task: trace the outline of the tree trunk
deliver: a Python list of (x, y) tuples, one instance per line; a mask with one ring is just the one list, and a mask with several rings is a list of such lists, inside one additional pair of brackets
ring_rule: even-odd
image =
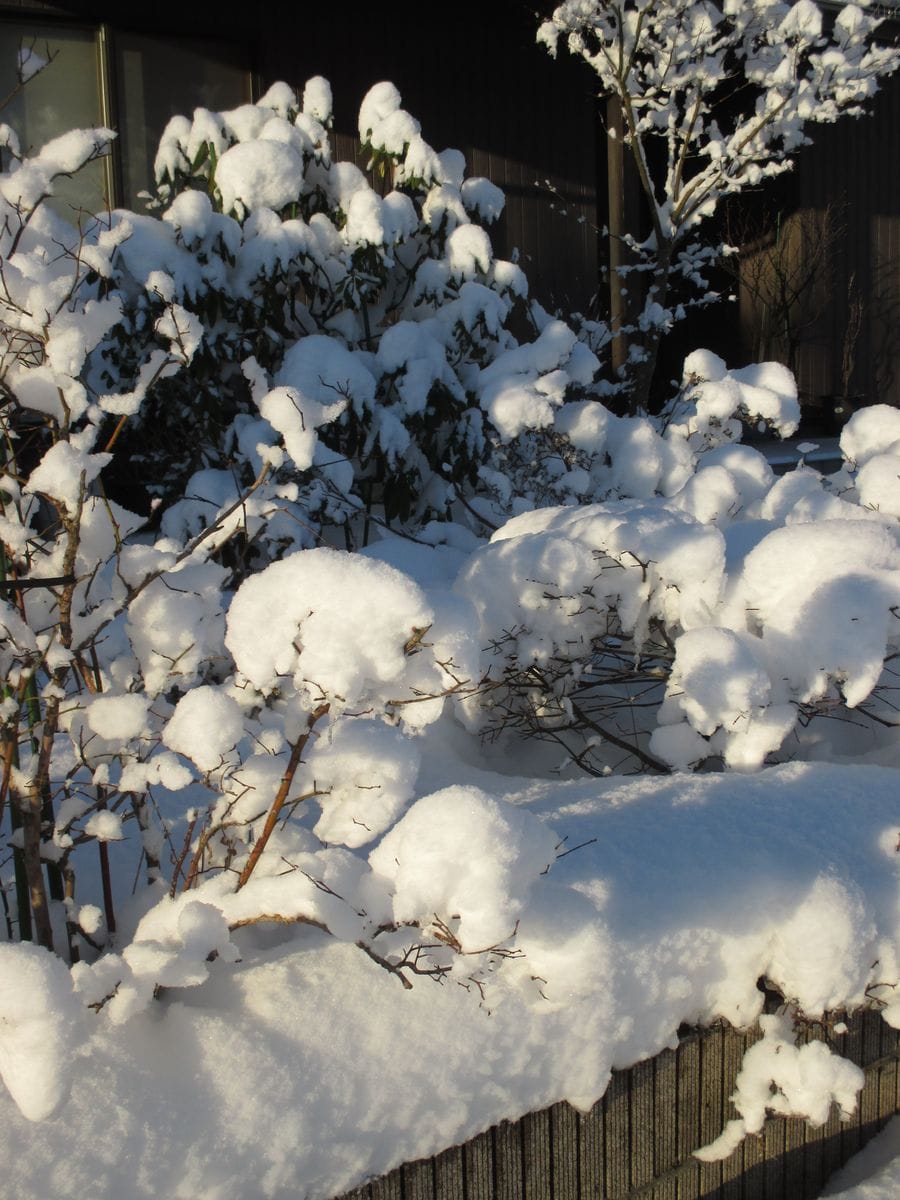
[[(646, 414), (649, 410), (652, 385), (656, 369), (660, 344), (665, 331), (660, 325), (653, 324), (644, 332), (641, 342), (644, 358), (634, 369), (632, 386), (629, 395), (629, 415), (638, 416)], [(655, 303), (664, 308), (667, 301), (669, 286), (671, 247), (666, 247), (659, 256), (645, 306)]]
[(35, 940), (46, 949), (53, 951), (52, 928), (47, 893), (40, 856), (43, 799), (39, 781), (35, 780), (29, 786), (26, 793), (20, 799), (20, 812), (23, 835), (23, 855)]

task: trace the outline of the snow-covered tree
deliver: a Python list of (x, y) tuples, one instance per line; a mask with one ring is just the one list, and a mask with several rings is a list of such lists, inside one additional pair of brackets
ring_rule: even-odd
[(863, 10), (867, 5), (843, 4), (836, 15), (824, 15), (813, 0), (725, 0), (720, 5), (707, 0), (565, 0), (539, 28), (538, 39), (555, 55), (560, 40), (598, 74), (602, 95), (618, 98), (624, 136), (649, 213), (649, 229), (628, 231), (627, 244), (646, 283), (644, 307), (632, 332), (632, 411), (646, 410), (660, 338), (679, 314), (678, 285), (685, 282), (706, 293), (708, 268), (728, 248), (705, 239), (700, 228), (725, 198), (778, 176), (792, 166), (797, 150), (810, 141), (811, 128), (847, 116), (860, 116), (882, 77), (898, 68), (898, 51), (871, 41), (882, 18)]

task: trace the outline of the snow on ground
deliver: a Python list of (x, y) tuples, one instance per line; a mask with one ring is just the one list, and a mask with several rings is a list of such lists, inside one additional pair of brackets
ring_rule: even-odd
[[(552, 831), (553, 862), (527, 886), (507, 870), (518, 919), (517, 958), (490, 957), (478, 987), (459, 972), (442, 984), (420, 977), (410, 991), (358, 949), (305, 926), (235, 931), (241, 962), (211, 961), (208, 981), (190, 989), (171, 988), (150, 1008), (120, 1025), (88, 1013), (93, 1032), (79, 1047), (69, 1097), (51, 1120), (30, 1123), (7, 1095), (0, 1098), (6, 1136), (0, 1148), (0, 1195), (6, 1200), (140, 1200), (161, 1195), (196, 1200), (335, 1196), (372, 1175), (467, 1139), (496, 1121), (567, 1098), (585, 1108), (602, 1094), (611, 1071), (673, 1044), (679, 1024), (721, 1016), (751, 1024), (762, 1006), (756, 980), (764, 974), (810, 1011), (861, 1002), (876, 958), (882, 978), (899, 975), (897, 770), (793, 763), (751, 776), (707, 775), (558, 782), (500, 776), (468, 763), (462, 732), (443, 725), (430, 732), (419, 783), (420, 800), (395, 827), (424, 844), (428, 831), (415, 831), (442, 786), (448, 807), (504, 818), (536, 864), (541, 855), (540, 824)], [(477, 906), (479, 858), (463, 845), (453, 904)], [(852, 1200), (897, 1193), (859, 1191)]]
[(878, 1137), (874, 1139), (839, 1172), (831, 1180), (822, 1194), (835, 1200), (895, 1200), (900, 1194), (900, 1117), (895, 1117)]

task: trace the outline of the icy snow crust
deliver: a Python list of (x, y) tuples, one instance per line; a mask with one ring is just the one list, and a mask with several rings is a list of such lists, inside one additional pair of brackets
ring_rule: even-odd
[[(827, 1006), (861, 1003), (876, 958), (881, 979), (898, 970), (896, 772), (887, 769), (792, 765), (745, 777), (553, 783), (497, 777), (461, 764), (454, 744), (431, 746), (429, 779), (456, 778), (449, 791), (421, 799), (395, 831), (416, 849), (441, 830), (439, 807), (450, 816), (491, 812), (500, 851), (509, 826), (527, 829), (531, 850), (504, 886), (514, 894), (523, 959), (506, 961), (487, 984), (484, 1003), (472, 989), (420, 980), (411, 992), (353, 947), (337, 944), (318, 932), (237, 940), (240, 963), (210, 963), (208, 982), (188, 991), (171, 990), (155, 1008), (120, 1027), (99, 1019), (74, 1067), (70, 1100), (57, 1119), (35, 1127), (6, 1099), (0, 1101), (6, 1129), (0, 1189), (8, 1197), (204, 1197), (330, 1197), (367, 1177), (464, 1140), (499, 1119), (567, 1098), (585, 1108), (604, 1091), (610, 1071), (673, 1044), (678, 1024), (723, 1017), (749, 1025), (761, 1011), (757, 977), (766, 975), (813, 1013)], [(455, 896), (438, 879), (431, 897), (473, 903), (483, 892), (471, 875), (488, 866), (468, 826), (454, 823), (458, 841), (446, 843), (446, 859), (460, 864)], [(507, 931), (492, 918), (484, 937)]]

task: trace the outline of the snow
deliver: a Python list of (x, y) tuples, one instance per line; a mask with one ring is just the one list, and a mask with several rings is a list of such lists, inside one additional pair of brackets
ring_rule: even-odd
[(507, 809), (485, 793), (472, 788), (448, 788), (421, 799), (383, 839), (368, 860), (377, 874), (388, 880), (393, 896), (393, 916), (397, 922), (407, 922), (430, 910), (459, 916), (456, 936), (466, 954), (506, 942), (517, 924), (529, 890), (554, 859), (555, 836), (529, 814)]
[(111, 454), (89, 454), (68, 442), (61, 441), (50, 447), (32, 472), (25, 487), (26, 491), (43, 494), (59, 502), (71, 517), (77, 512), (86, 488), (99, 474), (102, 469), (111, 459)]
[(861, 504), (869, 508), (889, 515), (900, 516), (900, 452), (874, 455), (866, 460), (858, 473), (856, 482)]
[(303, 168), (301, 157), (290, 144), (262, 139), (240, 143), (225, 150), (217, 166), (216, 180), (222, 196), (223, 207), (226, 212), (246, 210), (262, 206), (277, 210), (298, 199), (300, 194)]
[(339, 340), (321, 335), (315, 335), (298, 340), (286, 353), (274, 383), (293, 388), (302, 396), (315, 401), (333, 415), (338, 410), (332, 406), (343, 405), (343, 399), (348, 399), (358, 413), (371, 405), (375, 394), (375, 379), (365, 363), (349, 352)]
[(884, 405), (873, 405), (854, 414), (841, 433), (840, 447), (845, 457), (859, 467), (864, 466), (873, 456), (891, 452), (900, 440), (900, 413), (897, 409)]
[(404, 647), (417, 629), (427, 629), (433, 618), (423, 594), (413, 582), (388, 566), (322, 547), (277, 562), (244, 582), (229, 610), (226, 643), (240, 672), (264, 693), (275, 689), (281, 677), (293, 677), (296, 688), (331, 697), (337, 703), (352, 705), (362, 700), (371, 682), (399, 684), (405, 665)]
[[(360, 140), (364, 143), (370, 142), (373, 146), (384, 144), (388, 150), (395, 147), (382, 142), (380, 132), (385, 122), (390, 122), (400, 110), (401, 96), (395, 86), (387, 80), (370, 88), (361, 105), (359, 115), (359, 128)], [(409, 135), (406, 139), (419, 131), (418, 123), (412, 122), (409, 127)], [(403, 150), (402, 140), (398, 149)]]
[(211, 686), (200, 686), (187, 693), (179, 700), (163, 734), (164, 744), (188, 758), (203, 771), (211, 771), (222, 765), (243, 735), (243, 718), (238, 704), (227, 695)]
[(106, 153), (115, 133), (107, 128), (72, 130), (45, 143), (36, 157), (13, 162), (0, 180), (0, 196), (21, 218), (35, 210), (42, 200), (53, 193), (53, 180), (60, 175), (74, 173), (89, 161)]
[(895, 1117), (887, 1126), (885, 1130), (876, 1137), (840, 1171), (829, 1181), (822, 1195), (843, 1200), (893, 1200), (900, 1192), (900, 1117)]
[(0, 1076), (22, 1115), (32, 1122), (43, 1122), (54, 1116), (66, 1101), (70, 1077), (74, 1073), (69, 1043), (83, 1034), (84, 1018), (74, 997), (69, 972), (60, 959), (37, 946), (22, 943), (0, 945)]
[(118, 841), (123, 839), (122, 819), (118, 814), (102, 810), (95, 813), (85, 822), (84, 829), (85, 834), (101, 842)]
[[(315, 429), (324, 422), (335, 409), (326, 409), (321, 405), (304, 397), (294, 389), (286, 387), (271, 389), (259, 402), (259, 411), (277, 433), (281, 434), (287, 451), (297, 468), (304, 471), (313, 464), (317, 441)], [(339, 404), (337, 411), (344, 407)]]
[(385, 229), (382, 216), (383, 202), (376, 194), (367, 189), (358, 191), (351, 197), (347, 212), (346, 234), (351, 241), (365, 244), (380, 245), (385, 242)]
[(857, 1095), (866, 1082), (862, 1070), (833, 1052), (824, 1043), (815, 1041), (796, 1047), (792, 1023), (784, 1014), (762, 1015), (758, 1020), (764, 1036), (745, 1053), (731, 1099), (741, 1116), (728, 1122), (722, 1136), (694, 1153), (701, 1161), (715, 1161), (729, 1156), (746, 1134), (760, 1133), (768, 1112), (784, 1116), (804, 1116), (813, 1127), (823, 1126), (830, 1116), (832, 1104), (836, 1103), (843, 1118), (848, 1119), (855, 1110)]
[(462, 200), (466, 208), (475, 212), (487, 222), (491, 222), (499, 219), (505, 205), (505, 197), (501, 190), (489, 180), (477, 177), (466, 179), (462, 184), (460, 189)]
[(322, 123), (326, 123), (331, 119), (333, 101), (330, 83), (321, 76), (316, 76), (306, 82), (303, 93), (303, 113), (313, 117)]
[(394, 824), (414, 794), (420, 763), (420, 750), (416, 742), (404, 737), (401, 731), (376, 720), (358, 719), (329, 729), (327, 738), (320, 739), (309, 756), (307, 773), (314, 781), (321, 815), (313, 830), (324, 843), (337, 843), (354, 848), (370, 843)]
[[(442, 916), (472, 950), (508, 937), (517, 919), (519, 958), (468, 957), (443, 985), (417, 976), (410, 991), (359, 950), (312, 929), (232, 932), (241, 962), (204, 962), (210, 946), (229, 944), (214, 895), (174, 907), (136, 937), (129, 967), (135, 980), (153, 980), (164, 962), (171, 988), (160, 1002), (118, 1024), (101, 1013), (72, 1070), (72, 1094), (58, 1121), (31, 1126), (9, 1100), (0, 1103), (10, 1136), (0, 1153), (6, 1195), (29, 1196), (152, 1197), (164, 1190), (177, 1197), (291, 1196), (330, 1197), (367, 1176), (460, 1142), (498, 1119), (568, 1097), (585, 1108), (603, 1092), (610, 1071), (674, 1043), (677, 1025), (723, 1015), (741, 1025), (753, 1022), (763, 1003), (755, 981), (765, 974), (812, 1006), (823, 999), (859, 1003), (877, 957), (883, 974), (898, 967), (896, 855), (879, 839), (898, 826), (894, 770), (794, 765), (752, 776), (538, 783), (467, 767), (455, 742), (434, 739), (421, 791), (455, 778), (422, 796), (372, 856), (397, 910)], [(779, 1081), (785, 1105), (820, 1116), (822, 1078), (852, 1108), (857, 1075), (809, 1046), (796, 1053), (783, 1017), (744, 1068), (745, 1120), (758, 1120), (766, 1074)], [(834, 928), (839, 899), (823, 921), (815, 892), (836, 877), (850, 886), (868, 914), (855, 941)], [(52, 1065), (33, 1070), (33, 1086), (52, 1090)], [(31, 947), (2, 947), (45, 963), (57, 962)]]
[(742, 604), (755, 612), (764, 626), (763, 649), (775, 669), (798, 689), (803, 699), (823, 695), (828, 673), (839, 675), (848, 705), (853, 707), (868, 695), (882, 670), (884, 640), (890, 625), (893, 610), (900, 601), (900, 576), (897, 533), (891, 526), (837, 520), (811, 525), (800, 523), (771, 532), (745, 559), (739, 589)]
[(147, 729), (147, 714), (148, 704), (145, 697), (138, 695), (120, 695), (116, 696), (102, 695), (92, 699), (86, 711), (86, 721), (88, 726), (94, 733), (107, 740), (113, 741), (140, 736)]
[(465, 279), (472, 278), (478, 271), (487, 272), (491, 261), (491, 251), (489, 239), (485, 231), (477, 226), (466, 224), (455, 228), (447, 239), (446, 248), (447, 258), (451, 274)]

